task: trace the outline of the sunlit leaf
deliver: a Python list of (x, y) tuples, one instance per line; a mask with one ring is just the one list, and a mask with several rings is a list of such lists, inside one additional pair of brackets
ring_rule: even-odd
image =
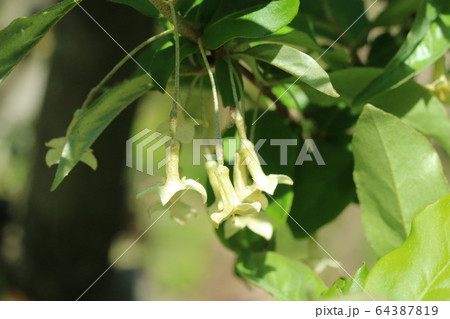
[(338, 97), (339, 95), (332, 86), (328, 75), (314, 59), (308, 55), (291, 47), (273, 44), (263, 44), (251, 48), (238, 54), (239, 55), (249, 56), (268, 63), (296, 77), (301, 81), (307, 84), (317, 90), (333, 97)]
[(410, 235), (404, 244), (379, 260), (370, 272), (366, 282), (365, 288), (376, 297), (380, 299), (401, 300), (446, 301), (450, 300), (450, 194), (429, 206), (414, 218)]
[(216, 11), (218, 13), (206, 27), (202, 36), (202, 40), (207, 47), (211, 49), (216, 49), (231, 39), (239, 37), (248, 38), (255, 38), (267, 35), (276, 31), (289, 23), (296, 16), (299, 6), (299, 0), (277, 0), (273, 1), (261, 0), (252, 0), (247, 2), (233, 1), (221, 1), (219, 6)]
[(355, 160), (354, 178), (357, 188), (358, 197), (363, 209), (363, 222), (366, 236), (374, 250), (377, 256), (382, 256), (400, 246), (410, 233), (412, 220), (423, 208), (445, 195), (449, 190), (448, 183), (443, 173), (441, 164), (438, 155), (426, 138), (411, 127), (394, 116), (372, 106), (366, 106), (358, 121), (353, 138), (353, 149)]

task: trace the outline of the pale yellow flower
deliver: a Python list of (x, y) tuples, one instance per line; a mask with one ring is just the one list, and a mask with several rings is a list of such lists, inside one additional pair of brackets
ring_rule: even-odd
[(254, 149), (254, 145), (249, 140), (245, 139), (241, 139), (240, 143), (241, 143), (239, 152), (243, 162), (247, 164), (248, 169), (256, 186), (261, 190), (273, 196), (273, 194), (278, 184), (282, 184), (293, 185), (293, 181), (290, 177), (286, 175), (282, 175), (274, 174), (266, 175), (262, 169), (260, 162)]
[(233, 168), (233, 181), (235, 190), (238, 197), (241, 201), (246, 203), (259, 202), (263, 211), (268, 207), (268, 201), (266, 197), (262, 192), (255, 184), (249, 185), (248, 182), (246, 166), (242, 164), (243, 160), (238, 152), (235, 155), (235, 164)]
[[(222, 165), (218, 165), (214, 171), (215, 180), (210, 173), (210, 181), (216, 196), (216, 202), (210, 210), (211, 214), (210, 217), (214, 226), (217, 228), (222, 222), (230, 217), (234, 219), (235, 215), (257, 215), (261, 209), (261, 205), (259, 202), (249, 203), (241, 203), (231, 182), (228, 168)], [(210, 171), (214, 164), (210, 164)]]
[(206, 191), (202, 185), (194, 180), (184, 177), (180, 179), (179, 172), (179, 156), (180, 146), (179, 142), (173, 139), (168, 143), (169, 150), (166, 155), (167, 161), (165, 168), (166, 170), (166, 176), (164, 181), (143, 191), (137, 195), (138, 198), (143, 196), (152, 191), (157, 191), (160, 197), (161, 204), (164, 206), (169, 202), (173, 202), (176, 198), (176, 194), (182, 191), (192, 190), (198, 192), (201, 196), (204, 204), (206, 202), (207, 196)]

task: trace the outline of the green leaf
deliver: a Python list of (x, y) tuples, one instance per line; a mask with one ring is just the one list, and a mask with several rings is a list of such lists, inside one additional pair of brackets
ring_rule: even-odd
[(216, 49), (231, 39), (240, 37), (247, 38), (255, 38), (268, 35), (276, 31), (290, 23), (297, 14), (299, 6), (299, 0), (276, 0), (272, 1), (262, 0), (254, 0), (246, 2), (230, 1), (222, 1), (216, 12), (219, 12), (219, 17), (214, 17), (211, 22), (205, 28), (202, 38), (204, 45), (210, 49)]
[(354, 178), (357, 188), (358, 197), (363, 209), (363, 222), (366, 236), (374, 250), (377, 256), (382, 256), (400, 246), (410, 233), (412, 219), (425, 207), (445, 195), (449, 189), (438, 155), (426, 138), (411, 127), (394, 116), (372, 106), (366, 106), (357, 123), (353, 139), (353, 148), (355, 160)]
[(67, 140), (64, 146), (62, 154), (51, 190), (55, 190), (62, 181), (74, 167), (85, 153), (104, 130), (126, 107), (150, 89), (151, 85), (151, 80), (147, 75), (143, 75), (123, 82), (114, 87), (108, 89), (97, 99), (85, 109), (79, 110), (75, 115), (71, 123), (67, 136)]
[(238, 54), (239, 55), (249, 56), (262, 61), (269, 63), (290, 74), (297, 77), (301, 81), (321, 92), (333, 97), (338, 97), (339, 95), (332, 86), (328, 75), (315, 60), (308, 55), (291, 47), (273, 44), (263, 44), (251, 48)]
[(0, 32), (0, 85), (14, 68), (33, 48), (56, 23), (66, 14), (82, 0), (66, 0), (59, 3), (29, 17), (25, 17), (16, 19), (7, 27)]
[(414, 218), (410, 235), (402, 246), (380, 259), (369, 273), (365, 287), (368, 291), (381, 299), (401, 300), (446, 301), (450, 300), (450, 194), (429, 206)]
[[(293, 219), (299, 223), (308, 234), (313, 234), (317, 229), (336, 218), (355, 198), (355, 188), (352, 177), (353, 165), (353, 158), (352, 154), (347, 147), (349, 141), (317, 140), (316, 145), (325, 162), (325, 165), (318, 165), (316, 161), (309, 161), (295, 167), (294, 199), (290, 214)], [(294, 236), (298, 238), (306, 237), (307, 235), (292, 219), (288, 219), (288, 223)]]
[(109, 1), (117, 3), (124, 4), (130, 6), (139, 12), (147, 16), (152, 17), (158, 17), (159, 13), (155, 7), (148, 1), (150, 0), (109, 0)]
[[(171, 45), (160, 50), (154, 54), (150, 67), (150, 73), (154, 80), (155, 87), (160, 91), (164, 93), (164, 90), (166, 87), (170, 77), (174, 71), (175, 67), (175, 45)], [(188, 40), (184, 38), (180, 38), (180, 60), (181, 62), (189, 56), (197, 51), (197, 46)]]
[(404, 122), (409, 124), (427, 136), (431, 138), (444, 148), (444, 149), (450, 156), (450, 119), (444, 107), (437, 97), (433, 96), (428, 90), (414, 81), (411, 80), (395, 89), (382, 94), (370, 101), (374, 105), (384, 110), (401, 118)]
[[(241, 99), (241, 90), (238, 88), (243, 87), (243, 83), (241, 73), (239, 68), (236, 64), (235, 61), (231, 61), (232, 67), (233, 68), (232, 73), (234, 76), (234, 82), (236, 87), (237, 101), (235, 101), (231, 84), (230, 72), (229, 63), (225, 59), (218, 57), (215, 62), (215, 74), (217, 86), (221, 96), (222, 100), (222, 104), (225, 106), (230, 106)], [(236, 79), (236, 75), (239, 77)]]
[(439, 58), (450, 48), (450, 2), (444, 0), (440, 1), (426, 1), (423, 7), (419, 12), (414, 25), (407, 38), (398, 52), (388, 65), (383, 73), (369, 84), (366, 89), (361, 92), (355, 100), (355, 105), (361, 105), (383, 92), (396, 87), (410, 79)]
[(310, 268), (301, 263), (272, 252), (256, 254), (243, 254), (239, 256), (236, 265), (236, 273), (240, 276), (268, 292), (278, 300), (312, 300), (317, 299), (326, 289), (325, 285)]

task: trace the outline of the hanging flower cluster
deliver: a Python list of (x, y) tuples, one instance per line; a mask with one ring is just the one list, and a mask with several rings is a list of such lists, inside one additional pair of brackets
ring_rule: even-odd
[[(259, 213), (268, 208), (268, 200), (264, 193), (272, 196), (278, 184), (294, 184), (290, 177), (283, 175), (266, 175), (256, 154), (253, 143), (247, 139), (245, 124), (239, 109), (232, 108), (232, 116), (235, 122), (240, 142), (239, 148), (235, 155), (235, 164), (233, 168), (233, 181), (231, 180), (229, 168), (224, 165), (223, 150), (223, 145), (216, 144), (216, 154), (217, 160), (208, 160), (205, 165), (208, 178), (214, 194), (215, 200), (206, 210), (213, 224), (217, 229), (223, 223), (225, 238), (231, 237), (240, 230), (246, 227), (268, 240), (272, 237), (273, 229), (272, 224)], [(155, 191), (159, 196), (160, 204), (152, 208), (169, 210), (176, 221), (182, 224), (189, 218), (198, 213), (198, 209), (191, 202), (192, 196), (184, 194), (188, 192), (199, 194), (203, 205), (207, 201), (207, 193), (204, 187), (196, 181), (185, 177), (180, 178), (179, 167), (180, 141), (184, 144), (194, 137), (194, 130), (191, 126), (178, 111), (179, 76), (180, 56), (179, 42), (176, 23), (174, 23), (176, 57), (174, 103), (168, 124), (159, 127), (165, 131), (169, 130), (172, 139), (168, 142), (166, 154), (166, 175), (162, 182), (141, 192), (138, 196), (139, 197)], [(200, 39), (199, 42), (199, 49), (211, 83), (216, 119), (216, 139), (221, 139), (218, 98), (214, 77)], [(230, 73), (233, 96), (237, 98), (234, 76)], [(183, 122), (186, 126), (191, 128), (187, 131), (183, 129)]]
[[(264, 192), (272, 196), (278, 184), (293, 184), (292, 179), (285, 175), (266, 175), (263, 170), (254, 148), (253, 143), (248, 140), (245, 134), (245, 126), (241, 116), (238, 112), (236, 118), (236, 125), (240, 134), (240, 145), (238, 150), (235, 154), (235, 164), (233, 168), (233, 181), (231, 180), (229, 168), (222, 163), (211, 159), (206, 162), (205, 167), (209, 181), (213, 191), (215, 200), (206, 210), (214, 226), (218, 228), (220, 224), (225, 223), (224, 228), (226, 238), (233, 236), (237, 231), (246, 227), (263, 237), (269, 240), (273, 232), (272, 224), (258, 213), (268, 208), (268, 200)], [(172, 139), (168, 142), (166, 154), (165, 178), (162, 182), (143, 191), (137, 197), (141, 197), (151, 192), (156, 192), (159, 196), (161, 206), (153, 207), (153, 210), (168, 209), (175, 220), (183, 225), (187, 219), (199, 213), (198, 205), (193, 204), (193, 195), (195, 192), (204, 204), (207, 199), (207, 193), (204, 187), (196, 181), (185, 177), (180, 178), (179, 165), (180, 144), (176, 139)], [(183, 194), (188, 192), (192, 194)]]

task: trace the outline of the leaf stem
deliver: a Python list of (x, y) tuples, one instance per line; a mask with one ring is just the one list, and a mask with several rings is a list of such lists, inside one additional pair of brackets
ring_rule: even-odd
[(98, 93), (103, 89), (107, 82), (111, 80), (111, 79), (124, 64), (129, 60), (137, 53), (150, 44), (156, 40), (164, 36), (173, 32), (172, 28), (171, 30), (167, 30), (160, 33), (156, 35), (151, 37), (145, 41), (140, 44), (126, 55), (122, 60), (117, 63), (109, 73), (90, 91), (87, 97), (82, 106), (82, 109), (88, 105), (96, 98)]
[(224, 155), (223, 144), (221, 139), (220, 120), (220, 114), (217, 90), (215, 82), (214, 75), (211, 68), (206, 56), (203, 46), (202, 40), (199, 39), (198, 45), (204, 63), (207, 70), (208, 74), (211, 84), (213, 97), (214, 109), (215, 113), (216, 131), (216, 140), (217, 138), (216, 147), (216, 151), (217, 161), (219, 165), (224, 165)]

